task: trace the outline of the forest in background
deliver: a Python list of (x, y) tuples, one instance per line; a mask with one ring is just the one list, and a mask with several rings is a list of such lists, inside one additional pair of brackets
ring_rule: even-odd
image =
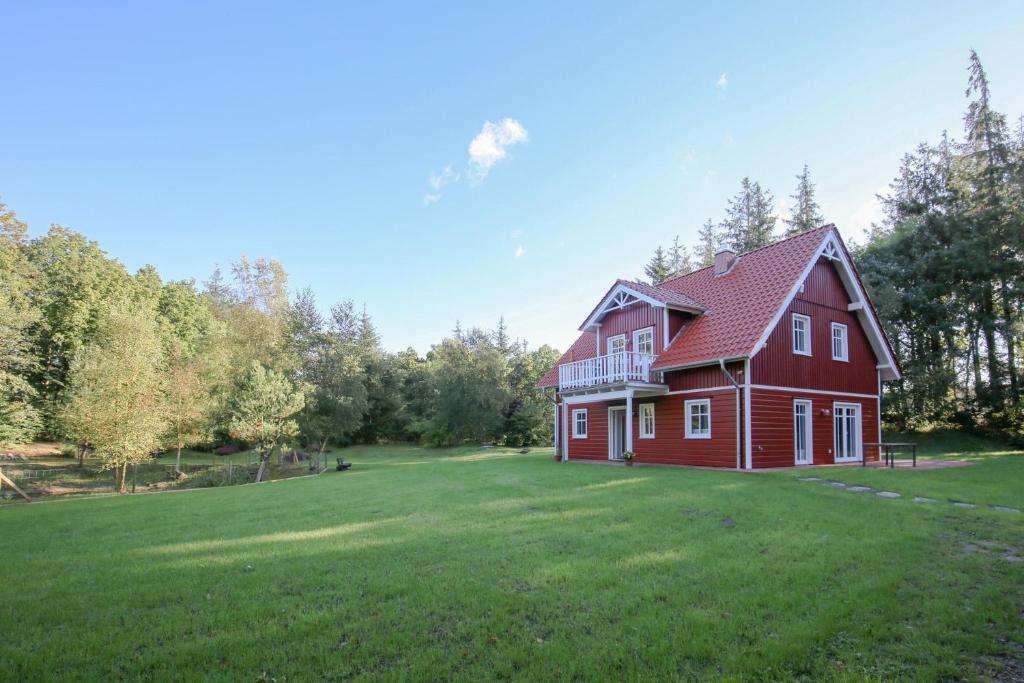
[(260, 446), (265, 457), (288, 444), (321, 452), (330, 445), (410, 440), (435, 445), (489, 442), (519, 447), (549, 442), (554, 409), (548, 398), (532, 387), (561, 354), (546, 345), (532, 351), (524, 341), (510, 339), (502, 319), (493, 331), (457, 328), (422, 357), (413, 349), (391, 354), (383, 348), (369, 313), (348, 301), (336, 302), (325, 315), (309, 289), (290, 293), (286, 271), (276, 260), (241, 258), (226, 275), (218, 269), (201, 287), (194, 280), (164, 282), (155, 268), (148, 265), (132, 274), (87, 237), (56, 224), (35, 240), (12, 210), (0, 203), (0, 444), (55, 438), (93, 448), (122, 479), (128, 464), (147, 458), (153, 450), (216, 446), (234, 442)]
[[(970, 52), (963, 133), (959, 141), (942, 132), (937, 143), (922, 143), (904, 156), (886, 195), (879, 195), (884, 218), (873, 226), (864, 244), (852, 245), (855, 261), (892, 344), (904, 377), (886, 384), (882, 415), (887, 427), (902, 431), (949, 427), (978, 430), (1024, 442), (1024, 412), (1021, 405), (1021, 378), (1024, 362), (1024, 114), (1013, 123), (993, 108), (989, 81), (975, 51)], [(789, 216), (778, 217), (772, 193), (746, 177), (737, 195), (729, 201), (723, 220), (705, 222), (696, 247), (688, 248), (676, 240), (668, 249), (659, 247), (645, 268), (646, 279), (656, 283), (713, 263), (714, 254), (724, 247), (742, 253), (825, 224), (807, 165), (798, 176)]]

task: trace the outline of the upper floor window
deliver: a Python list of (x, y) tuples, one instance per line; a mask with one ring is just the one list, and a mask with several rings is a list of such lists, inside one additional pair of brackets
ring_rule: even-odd
[(573, 438), (587, 438), (587, 409), (577, 409), (572, 411), (573, 417)]
[(643, 403), (639, 407), (640, 438), (655, 438), (655, 403)]
[(848, 336), (847, 325), (833, 322), (831, 325), (832, 349), (832, 358), (835, 360), (848, 361)]
[(607, 353), (610, 355), (619, 353), (625, 351), (626, 341), (625, 335), (619, 335), (609, 337), (607, 340)]
[(711, 439), (710, 399), (697, 399), (685, 401), (685, 438), (702, 439)]
[(649, 327), (633, 332), (633, 351), (637, 353), (652, 355), (654, 354), (654, 327)]
[(792, 314), (792, 315), (792, 347), (793, 353), (803, 355), (811, 355), (811, 341), (810, 316), (799, 314)]

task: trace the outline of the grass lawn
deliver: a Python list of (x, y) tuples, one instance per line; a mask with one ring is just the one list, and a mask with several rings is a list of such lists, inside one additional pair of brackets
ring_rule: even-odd
[[(758, 473), (554, 463), (546, 450), (527, 455), (500, 450), (377, 447), (342, 450), (355, 468), (314, 478), (177, 493), (46, 502), (0, 508), (7, 576), (0, 591), (0, 677), (10, 680), (46, 679), (415, 680), (710, 678), (741, 679), (955, 679), (989, 677), (1023, 658), (1024, 563), (1006, 559), (1024, 555), (1024, 515), (891, 500), (800, 482), (792, 472)], [(1023, 507), (1024, 456), (987, 456), (971, 467), (928, 472), (820, 469), (830, 477), (883, 477), (886, 489), (911, 492), (970, 491), (959, 497)]]

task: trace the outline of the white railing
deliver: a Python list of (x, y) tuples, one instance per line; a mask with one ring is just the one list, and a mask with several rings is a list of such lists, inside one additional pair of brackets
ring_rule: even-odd
[(630, 381), (651, 382), (651, 366), (655, 360), (655, 355), (630, 352), (616, 353), (559, 365), (559, 388), (566, 389), (593, 386), (603, 384)]

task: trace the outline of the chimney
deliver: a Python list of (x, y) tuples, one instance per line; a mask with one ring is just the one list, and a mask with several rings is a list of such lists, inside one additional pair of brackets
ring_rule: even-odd
[(729, 272), (734, 265), (737, 259), (736, 254), (729, 250), (723, 250), (716, 253), (714, 263), (714, 272), (716, 276), (720, 276)]

